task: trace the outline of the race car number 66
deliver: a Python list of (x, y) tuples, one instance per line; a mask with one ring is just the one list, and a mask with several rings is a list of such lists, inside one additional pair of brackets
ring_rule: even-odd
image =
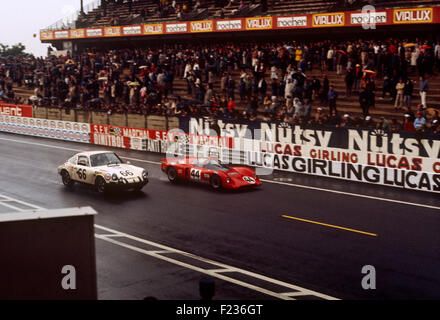
[(223, 315), (260, 315), (261, 313), (261, 309), (264, 305), (221, 305), (220, 310), (220, 314)]

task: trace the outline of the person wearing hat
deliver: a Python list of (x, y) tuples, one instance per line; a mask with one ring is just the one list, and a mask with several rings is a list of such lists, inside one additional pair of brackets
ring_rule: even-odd
[(435, 119), (437, 120), (433, 120), (430, 128), (430, 133), (434, 134), (438, 134), (440, 133), (440, 129), (439, 120)]
[(352, 125), (352, 121), (349, 114), (344, 114), (342, 121), (340, 126), (343, 127), (351, 127)]
[(412, 132), (416, 131), (413, 121), (411, 121), (410, 115), (406, 113), (404, 116), (403, 130), (406, 131)]
[(365, 118), (364, 125), (366, 128), (370, 128), (371, 129), (375, 128), (375, 123), (371, 116), (366, 116)]

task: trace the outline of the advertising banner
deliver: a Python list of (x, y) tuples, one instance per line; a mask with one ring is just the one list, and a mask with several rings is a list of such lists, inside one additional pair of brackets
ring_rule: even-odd
[(394, 25), (411, 24), (423, 24), (440, 23), (440, 6), (435, 7), (424, 7), (389, 9), (358, 11), (334, 12), (285, 16), (276, 16), (256, 17), (180, 22), (175, 22), (125, 26), (119, 27), (91, 28), (70, 30), (40, 31), (40, 39), (43, 41), (63, 39), (77, 39), (85, 37), (118, 37), (122, 35), (127, 36), (145, 36), (167, 34), (181, 34), (219, 32), (230, 32), (287, 29), (307, 28), (311, 29), (316, 28), (353, 27)]
[(33, 117), (33, 107), (29, 105), (18, 105), (14, 104), (2, 103), (0, 101), (0, 116), (7, 116), (22, 117), (26, 117), (30, 118)]
[[(166, 143), (182, 142), (186, 144), (191, 144), (205, 146), (224, 148), (233, 148), (234, 139), (227, 137), (222, 137), (205, 135), (191, 134), (187, 134), (180, 130), (172, 131), (167, 131), (131, 128), (107, 125), (91, 124), (90, 127), (91, 139), (91, 143), (101, 145), (113, 147), (119, 147), (129, 149), (135, 144), (137, 150), (142, 148), (140, 146), (146, 144), (140, 140), (145, 139), (149, 141), (159, 141)], [(166, 150), (165, 144), (155, 144), (162, 146), (161, 149)]]
[(49, 138), (71, 141), (75, 142), (90, 143), (90, 139), (89, 135), (90, 129), (90, 124), (63, 121), (42, 119), (5, 116), (0, 115), (0, 131), (5, 132)]

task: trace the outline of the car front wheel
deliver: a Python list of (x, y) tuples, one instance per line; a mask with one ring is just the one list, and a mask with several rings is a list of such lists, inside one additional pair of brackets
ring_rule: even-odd
[(222, 181), (220, 177), (217, 175), (213, 175), (210, 180), (211, 187), (216, 190), (217, 190), (221, 189), (222, 185)]
[(170, 182), (176, 182), (178, 177), (176, 169), (174, 167), (170, 167), (167, 172), (168, 178)]
[(105, 181), (102, 177), (98, 177), (95, 183), (96, 189), (98, 192), (98, 193), (102, 194), (106, 193), (107, 189), (107, 186)]
[(73, 186), (74, 182), (71, 178), (69, 173), (65, 170), (61, 172), (62, 180), (62, 181), (65, 186), (69, 187)]

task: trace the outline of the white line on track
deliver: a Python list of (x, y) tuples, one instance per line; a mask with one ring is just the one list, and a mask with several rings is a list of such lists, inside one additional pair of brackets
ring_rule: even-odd
[[(295, 297), (311, 296), (322, 299), (329, 300), (339, 300), (339, 299), (317, 292), (271, 278), (221, 263), (170, 247), (147, 240), (99, 225), (95, 225), (95, 229), (103, 230), (107, 234), (95, 234), (95, 238), (111, 243), (118, 246), (162, 260), (184, 268), (208, 275), (245, 288), (283, 300), (295, 300), (291, 295), (287, 295), (280, 293), (246, 282), (224, 275), (224, 273), (236, 273), (240, 274), (288, 289), (295, 290)], [(171, 253), (183, 257), (190, 258), (206, 264), (210, 264), (219, 268), (217, 269), (206, 269), (178, 260), (178, 258), (173, 258), (165, 255)], [(156, 250), (147, 250), (114, 239), (117, 238), (121, 240), (125, 238), (154, 247)], [(1, 198), (23, 204), (34, 209), (33, 211), (44, 210), (44, 208), (16, 199), (0, 194)]]
[[(395, 203), (411, 206), (420, 207), (436, 210), (440, 210), (440, 207), (428, 205), (397, 200), (378, 197), (370, 196), (365, 195), (334, 190), (302, 185), (262, 179), (263, 182), (268, 183), (281, 185), (298, 188), (331, 193), (368, 199), (373, 200)], [(78, 152), (82, 152), (83, 150), (64, 147), (47, 144), (38, 143), (34, 142), (28, 142), (20, 140), (11, 139), (5, 138), (0, 138), (2, 140), (19, 143), (33, 145), (41, 146), (43, 147), (59, 149)], [(159, 165), (162, 163), (158, 162), (141, 159), (125, 157), (120, 156), (123, 159), (157, 165)]]
[[(327, 300), (337, 300), (339, 299), (320, 293), (281, 281), (248, 271), (221, 263), (179, 250), (147, 240), (101, 226), (95, 224), (95, 228), (139, 242), (161, 249), (162, 250), (152, 250), (148, 251), (132, 245), (100, 235), (96, 235), (97, 238), (146, 255), (172, 263), (179, 266), (199, 272), (249, 289), (280, 299), (287, 300), (295, 300), (289, 296), (258, 286), (224, 275), (224, 273), (236, 273), (260, 280), (286, 288), (295, 290), (295, 296), (312, 296)], [(163, 256), (168, 253), (172, 253), (193, 259), (206, 264), (210, 264), (220, 268), (218, 269), (206, 269), (180, 261), (177, 259), (166, 256)]]
[(412, 206), (422, 207), (436, 210), (440, 210), (440, 207), (428, 205), (397, 200), (377, 197), (358, 194), (341, 191), (334, 190), (315, 187), (295, 184), (276, 181), (268, 180), (261, 179), (261, 181), (268, 183), (277, 184), (292, 187), (307, 189), (312, 190), (332, 193), (363, 198), (374, 200), (377, 200), (402, 204)]

